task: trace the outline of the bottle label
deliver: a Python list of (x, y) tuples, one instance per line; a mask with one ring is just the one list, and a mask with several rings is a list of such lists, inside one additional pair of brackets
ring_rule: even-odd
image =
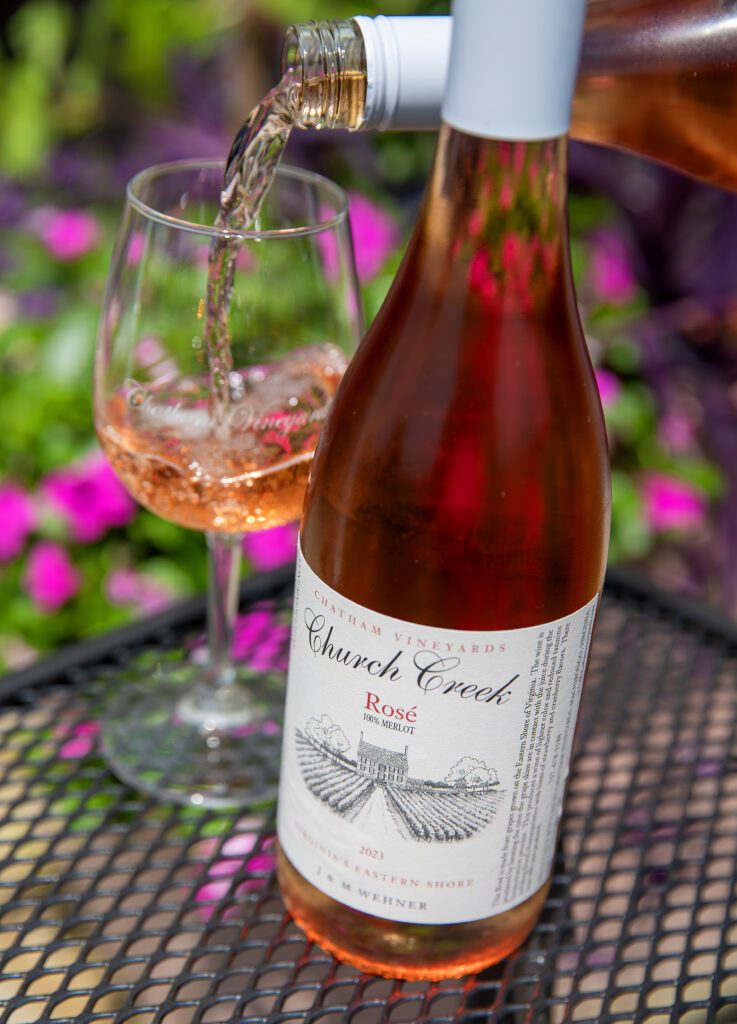
[(372, 915), (407, 923), (444, 924), (474, 921), (508, 910), (526, 900), (543, 885), (550, 873), (597, 599), (568, 617), (526, 628), (500, 631), (470, 631), (427, 627), (379, 614), (344, 598), (320, 580), (298, 553), (278, 821), (279, 838), (287, 858), (310, 883), (339, 902)]

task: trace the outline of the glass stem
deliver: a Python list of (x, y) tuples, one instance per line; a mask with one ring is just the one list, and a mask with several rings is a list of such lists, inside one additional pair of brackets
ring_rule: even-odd
[(235, 670), (232, 657), (233, 632), (238, 608), (242, 535), (208, 532), (207, 537), (209, 556), (208, 602), (208, 643), (209, 653), (208, 672), (212, 686), (217, 687), (231, 686), (235, 678)]

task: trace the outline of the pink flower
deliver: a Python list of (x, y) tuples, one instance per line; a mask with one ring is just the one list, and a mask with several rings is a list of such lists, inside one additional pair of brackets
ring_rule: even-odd
[(399, 230), (395, 221), (383, 210), (359, 192), (351, 192), (350, 197), (350, 221), (356, 252), (356, 264), (359, 277), (363, 282), (375, 276), (399, 242)]
[(625, 304), (633, 298), (636, 290), (636, 281), (626, 244), (620, 236), (612, 232), (600, 232), (593, 240), (590, 252), (589, 274), (592, 287), (601, 299), (612, 304)]
[(296, 524), (290, 523), (285, 525), (268, 530), (245, 534), (243, 545), (243, 549), (256, 571), (267, 571), (288, 563), (296, 559), (296, 547), (298, 532)]
[(140, 262), (145, 250), (146, 244), (145, 234), (141, 231), (134, 231), (131, 236), (128, 246), (126, 261), (129, 266), (137, 266)]
[(483, 231), (485, 221), (483, 213), (479, 208), (476, 208), (470, 212), (468, 223), (468, 233), (469, 237), (475, 239), (480, 237)]
[(271, 444), (281, 448), (285, 455), (290, 455), (292, 451), (292, 447), (288, 437), (276, 431), (272, 430), (263, 434), (263, 442), (266, 444)]
[(85, 255), (97, 246), (102, 236), (101, 228), (96, 218), (86, 210), (54, 210), (49, 212), (41, 226), (40, 233), (43, 244), (56, 259), (63, 262), (71, 262)]
[(82, 543), (88, 543), (98, 540), (111, 528), (127, 525), (135, 515), (136, 505), (127, 493), (102, 455), (95, 454), (83, 462), (48, 476), (42, 484), (42, 492), (68, 522), (73, 538)]
[(168, 606), (171, 602), (173, 595), (169, 588), (152, 577), (128, 568), (121, 568), (110, 571), (105, 583), (105, 592), (111, 603), (121, 605), (133, 605), (141, 614), (153, 614)]
[(21, 488), (9, 482), (0, 486), (0, 540), (0, 562), (10, 561), (20, 553), (29, 534), (34, 528), (36, 520), (35, 510), (30, 498)]
[(515, 196), (514, 190), (511, 183), (509, 181), (505, 181), (502, 185), (499, 198), (499, 206), (503, 211), (507, 211), (511, 209)]
[(49, 613), (56, 611), (70, 600), (78, 592), (81, 582), (80, 575), (73, 566), (65, 549), (61, 546), (52, 542), (42, 541), (35, 545), (30, 552), (24, 578), (25, 588), (39, 608), (44, 612)]
[(609, 370), (604, 368), (597, 368), (595, 371), (596, 380), (602, 405), (606, 409), (617, 401), (621, 393), (621, 383), (616, 374)]
[(664, 473), (653, 472), (646, 475), (642, 482), (642, 491), (645, 503), (645, 515), (652, 529), (657, 532), (672, 530), (685, 530), (699, 528), (705, 521), (708, 505), (707, 499), (703, 492), (684, 480)]
[(475, 251), (470, 261), (468, 279), (471, 290), (476, 292), (486, 305), (491, 305), (496, 297), (498, 290), (497, 281), (490, 267), (489, 254), (485, 249)]
[[(207, 868), (208, 881), (199, 887), (194, 894), (195, 902), (202, 905), (198, 908), (203, 919), (208, 920), (215, 912), (215, 904), (228, 897), (237, 900), (250, 892), (263, 890), (276, 863), (273, 841), (268, 839), (264, 842), (259, 853), (251, 854), (258, 837), (250, 833), (237, 833), (222, 844), (219, 851), (220, 856), (227, 859), (214, 860)], [(237, 912), (233, 906), (223, 909), (222, 920), (231, 919)], [(237, 873), (249, 876), (235, 886), (231, 880)]]
[(290, 630), (288, 625), (276, 621), (273, 612), (267, 607), (256, 607), (249, 612), (237, 618), (234, 630), (232, 653), (234, 660), (245, 661), (253, 670), (264, 672), (274, 669), (286, 669), (287, 649)]
[[(399, 229), (392, 217), (362, 194), (354, 191), (349, 194), (350, 202), (350, 222), (354, 245), (357, 271), (361, 282), (369, 280), (377, 274), (388, 257), (396, 247), (399, 241)], [(337, 278), (339, 272), (337, 242), (333, 233), (318, 234), (318, 243), (322, 252), (326, 274), (332, 279)]]
[(521, 237), (515, 232), (509, 232), (502, 238), (501, 251), (501, 259), (503, 268), (509, 273), (516, 271), (526, 254), (527, 247)]
[(146, 368), (154, 365), (163, 360), (166, 356), (166, 352), (162, 344), (158, 338), (153, 336), (146, 336), (139, 341), (135, 347), (135, 353), (136, 359), (140, 366)]
[[(255, 605), (247, 614), (238, 616), (235, 623), (231, 651), (233, 658), (257, 672), (285, 671), (287, 666), (290, 626), (277, 620), (272, 609), (268, 604)], [(263, 724), (242, 727), (238, 734), (245, 737), (257, 732), (272, 736), (281, 730), (276, 723), (268, 721)], [(190, 654), (191, 660), (197, 664), (206, 664), (208, 659), (206, 640), (203, 636), (197, 640)]]
[(88, 720), (78, 724), (73, 730), (70, 738), (59, 748), (59, 756), (63, 759), (80, 759), (88, 755), (93, 749), (95, 745), (95, 737), (100, 733), (100, 724), (93, 720)]

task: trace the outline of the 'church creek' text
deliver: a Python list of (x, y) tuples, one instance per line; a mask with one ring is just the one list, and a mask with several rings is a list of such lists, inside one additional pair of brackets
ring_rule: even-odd
[[(419, 650), (412, 656), (412, 671), (416, 678), (416, 684), (424, 693), (455, 694), (461, 699), (500, 706), (508, 702), (512, 695), (512, 686), (519, 676), (518, 673), (502, 684), (481, 686), (453, 677), (452, 673), (460, 665), (461, 659), (457, 657), (445, 657), (431, 650)], [(307, 630), (309, 647), (314, 654), (356, 670), (362, 670), (371, 676), (397, 681), (403, 677), (401, 666), (405, 652), (400, 648), (387, 660), (383, 661), (339, 645), (338, 638), (334, 636), (334, 627), (328, 624), (324, 615), (307, 608), (304, 614), (304, 620)]]

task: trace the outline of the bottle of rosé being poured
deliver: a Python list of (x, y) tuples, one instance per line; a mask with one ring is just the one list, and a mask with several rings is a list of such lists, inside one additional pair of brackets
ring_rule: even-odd
[(609, 530), (609, 480), (605, 427), (572, 286), (566, 219), (566, 141), (584, 17), (584, 0), (456, 0), (443, 123), (424, 204), (397, 278), (343, 379), (316, 451), (301, 528), (279, 805), (279, 879), (288, 908), (307, 934), (335, 955), (365, 970), (407, 979), (451, 978), (495, 963), (525, 940), (542, 908), (548, 888), (568, 767), (594, 619), (603, 581)]

